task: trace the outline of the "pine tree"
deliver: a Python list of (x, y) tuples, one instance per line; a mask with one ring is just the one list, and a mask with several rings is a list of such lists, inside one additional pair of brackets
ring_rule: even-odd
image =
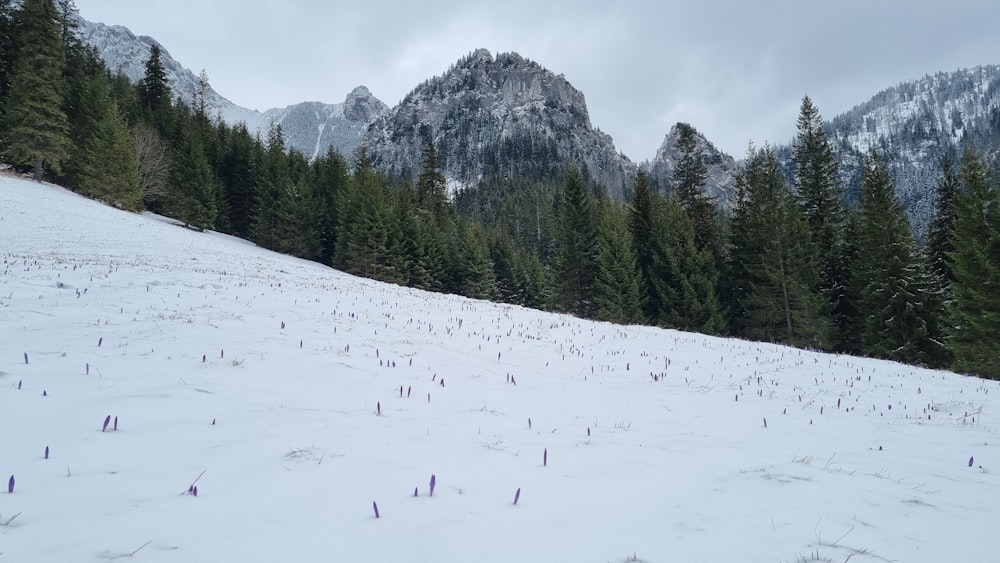
[[(195, 229), (204, 230), (214, 228), (217, 212), (216, 179), (199, 140), (190, 133), (187, 127), (178, 127), (168, 175), (168, 191), (164, 203), (164, 211), (168, 215)], [(180, 122), (190, 120), (190, 116)]]
[(632, 239), (623, 210), (616, 204), (607, 204), (603, 213), (604, 221), (598, 241), (598, 251), (596, 260), (597, 272), (595, 283), (595, 319), (621, 324), (638, 324), (644, 321), (642, 306), (642, 277), (640, 272)]
[(596, 269), (595, 265), (597, 250), (598, 224), (593, 201), (589, 193), (585, 189), (579, 172), (572, 170), (565, 183), (560, 203), (556, 269), (561, 288), (559, 299), (561, 307), (566, 311), (581, 317), (588, 317), (593, 313), (594, 282)]
[(428, 215), (436, 222), (441, 223), (448, 208), (445, 177), (440, 168), (436, 149), (432, 140), (427, 140), (424, 145), (422, 155), (423, 162), (421, 171), (417, 180), (416, 191), (416, 206), (420, 212)]
[(69, 151), (68, 120), (63, 108), (62, 75), (65, 59), (59, 15), (52, 0), (24, 0), (18, 13), (17, 56), (5, 105), (3, 119), (0, 129), (3, 133), (3, 157), (16, 166), (23, 169), (33, 168), (35, 181), (41, 181), (45, 165), (57, 175)]
[(162, 52), (158, 44), (154, 43), (149, 48), (149, 56), (146, 62), (144, 75), (139, 84), (139, 103), (148, 120), (152, 122), (162, 134), (168, 133), (170, 126), (171, 104), (171, 92), (167, 81), (165, 69), (162, 62)]
[(721, 308), (717, 294), (718, 272), (710, 249), (699, 249), (697, 245), (695, 222), (676, 198), (669, 197), (658, 207), (660, 211), (655, 217), (653, 236), (654, 254), (652, 271), (654, 290), (661, 300), (662, 309), (657, 320), (660, 325), (687, 331), (693, 331), (708, 334), (721, 334), (725, 328)]
[(959, 194), (959, 178), (955, 168), (953, 157), (949, 154), (942, 159), (942, 177), (937, 184), (936, 193), (935, 213), (928, 230), (927, 247), (933, 272), (937, 277), (942, 288), (946, 293), (950, 292), (950, 287), (954, 279), (951, 263), (951, 255), (955, 250), (953, 238), (956, 219), (956, 201)]
[(809, 97), (805, 96), (802, 101), (797, 124), (797, 134), (792, 151), (796, 183), (796, 191), (809, 231), (813, 254), (817, 257), (820, 277), (819, 287), (826, 299), (828, 310), (833, 313), (838, 330), (838, 342), (847, 338), (846, 331), (849, 324), (846, 307), (841, 301), (845, 299), (848, 271), (844, 266), (844, 194), (839, 180), (838, 161), (825, 130), (821, 116)]
[(1000, 313), (1000, 209), (1000, 190), (982, 157), (969, 149), (963, 156), (960, 174), (962, 192), (956, 201), (954, 232), (954, 250), (950, 255), (954, 280), (952, 287), (954, 303), (950, 310), (948, 346), (954, 355), (954, 366), (957, 370), (996, 379), (1000, 379)]
[[(12, 0), (0, 0), (0, 123), (3, 123), (4, 108), (6, 103), (7, 94), (10, 88), (13, 75), (14, 64), (16, 59), (15, 34), (17, 27), (15, 16), (15, 10), (12, 4)], [(0, 139), (4, 136), (0, 131)]]
[(397, 281), (397, 274), (392, 271), (389, 250), (389, 219), (383, 179), (374, 169), (366, 154), (362, 151), (356, 158), (355, 171), (349, 181), (346, 196), (340, 207), (340, 212), (337, 260), (340, 268), (350, 273), (382, 281)]
[(347, 164), (344, 158), (331, 146), (325, 156), (315, 160), (312, 165), (317, 203), (319, 207), (319, 229), (322, 246), (321, 261), (326, 264), (332, 264), (336, 246), (338, 208), (347, 188), (348, 176)]
[(784, 182), (777, 159), (769, 146), (758, 152), (751, 146), (746, 163), (738, 176), (738, 200), (732, 227), (732, 247), (729, 272), (733, 278), (729, 292), (731, 329), (735, 334), (759, 340), (776, 342), (799, 346), (824, 347), (829, 337), (831, 325), (823, 313), (823, 300), (818, 288), (818, 276), (810, 245), (808, 229), (797, 201)]
[(320, 255), (321, 247), (319, 228), (319, 209), (311, 188), (308, 184), (297, 184), (287, 183), (278, 198), (275, 211), (277, 218), (275, 232), (274, 247), (275, 251), (310, 260), (316, 259)]
[(895, 194), (895, 186), (877, 153), (872, 151), (866, 163), (862, 186), (860, 215), (857, 231), (858, 258), (854, 271), (854, 283), (859, 298), (858, 306), (861, 316), (861, 351), (867, 355), (904, 362), (940, 366), (944, 356), (939, 324), (941, 301), (922, 255), (917, 252), (904, 212)]
[(250, 216), (250, 229), (251, 239), (260, 246), (271, 249), (276, 248), (278, 222), (277, 203), (283, 191), (289, 188), (290, 184), (284, 138), (280, 125), (272, 124), (269, 129), (266, 142), (266, 151), (262, 156), (261, 171), (256, 176), (256, 181), (253, 187), (253, 197)]
[(721, 257), (721, 245), (717, 215), (714, 203), (705, 193), (705, 186), (708, 179), (708, 171), (698, 143), (697, 131), (690, 125), (683, 123), (678, 123), (678, 146), (680, 157), (674, 169), (674, 185), (676, 198), (692, 220), (695, 232), (695, 242), (699, 250), (710, 250), (714, 257)]
[(659, 316), (662, 306), (659, 298), (652, 283), (653, 245), (653, 230), (654, 212), (657, 196), (651, 192), (647, 173), (641, 170), (638, 173), (629, 208), (629, 229), (631, 233), (635, 255), (642, 280), (642, 297), (644, 318), (654, 322)]
[(103, 114), (84, 143), (86, 147), (81, 190), (93, 196), (126, 209), (138, 211), (144, 208), (136, 155), (126, 123), (119, 113), (117, 105), (114, 101), (108, 100)]

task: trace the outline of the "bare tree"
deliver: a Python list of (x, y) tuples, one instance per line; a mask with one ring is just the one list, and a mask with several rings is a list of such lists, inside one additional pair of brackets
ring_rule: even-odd
[(167, 146), (154, 128), (146, 124), (139, 124), (132, 131), (132, 142), (137, 158), (138, 170), (144, 203), (149, 204), (157, 201), (165, 195), (167, 191), (166, 187), (169, 164), (169, 155)]

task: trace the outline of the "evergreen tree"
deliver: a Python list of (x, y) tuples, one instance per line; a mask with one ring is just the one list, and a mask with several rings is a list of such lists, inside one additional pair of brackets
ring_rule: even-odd
[(429, 215), (435, 222), (441, 222), (448, 207), (445, 178), (440, 168), (436, 149), (432, 140), (427, 140), (424, 145), (422, 154), (423, 162), (422, 169), (417, 180), (416, 191), (416, 205), (419, 211)]
[(357, 156), (354, 173), (349, 181), (346, 196), (340, 207), (337, 261), (340, 268), (350, 273), (382, 281), (397, 281), (398, 274), (392, 271), (389, 249), (389, 220), (383, 179), (374, 169), (366, 154), (362, 151)]
[(829, 338), (830, 326), (823, 312), (823, 301), (818, 289), (818, 278), (814, 257), (811, 252), (808, 230), (797, 201), (785, 183), (773, 151), (769, 147), (757, 152), (751, 146), (746, 163), (737, 178), (738, 200), (732, 227), (732, 247), (729, 271), (733, 279), (729, 293), (731, 330), (736, 334), (754, 339), (800, 346), (823, 347)]
[(954, 232), (954, 250), (950, 255), (954, 280), (952, 287), (954, 302), (950, 312), (948, 345), (954, 356), (954, 369), (995, 379), (1000, 379), (1000, 313), (1000, 213), (1000, 191), (981, 155), (968, 149), (963, 156), (960, 175), (962, 191), (956, 202)]
[(606, 204), (603, 215), (604, 223), (600, 231), (596, 261), (597, 271), (595, 283), (595, 319), (622, 324), (638, 324), (644, 321), (642, 297), (642, 277), (640, 272), (631, 234), (629, 230), (624, 210), (616, 204)]
[(643, 310), (645, 319), (653, 321), (658, 318), (662, 307), (652, 283), (653, 245), (653, 227), (654, 205), (657, 198), (650, 190), (648, 175), (641, 169), (638, 173), (629, 208), (629, 227), (632, 237), (637, 263), (642, 280), (642, 292)]
[(819, 287), (826, 300), (829, 311), (833, 312), (838, 331), (838, 341), (845, 339), (849, 324), (847, 316), (846, 304), (840, 303), (845, 297), (848, 273), (844, 266), (844, 196), (839, 180), (838, 161), (826, 133), (821, 116), (809, 97), (805, 96), (802, 101), (797, 124), (797, 134), (792, 151), (796, 182), (796, 190), (806, 223), (808, 227), (813, 254), (817, 257), (819, 270)]
[(348, 176), (348, 169), (346, 160), (331, 146), (326, 155), (315, 160), (312, 165), (312, 174), (314, 178), (317, 203), (319, 207), (319, 230), (322, 247), (321, 261), (326, 264), (332, 264), (336, 246), (338, 212), (338, 208), (347, 188)]
[(676, 198), (693, 222), (695, 234), (695, 240), (698, 250), (710, 250), (715, 258), (721, 258), (721, 245), (717, 215), (714, 203), (704, 192), (708, 176), (708, 172), (698, 142), (697, 130), (687, 124), (680, 122), (677, 126), (679, 131), (678, 142), (680, 157), (674, 169), (674, 182)]
[[(217, 213), (216, 180), (199, 140), (190, 133), (187, 127), (178, 127), (168, 175), (168, 191), (164, 204), (164, 211), (170, 216), (195, 229), (204, 230), (214, 228)], [(180, 122), (190, 121), (190, 116)]]
[(310, 260), (318, 258), (322, 249), (319, 230), (319, 209), (309, 184), (297, 184), (285, 183), (276, 203), (275, 214), (277, 218), (274, 234), (274, 247), (275, 251)]
[(661, 300), (662, 309), (658, 318), (659, 324), (681, 330), (720, 335), (724, 329), (723, 317), (717, 294), (718, 273), (713, 255), (709, 249), (698, 249), (694, 220), (674, 197), (669, 197), (664, 201), (654, 223), (654, 256), (652, 269), (654, 290)]
[(126, 123), (118, 111), (117, 104), (110, 100), (105, 105), (104, 113), (84, 143), (86, 147), (81, 190), (93, 196), (126, 209), (138, 211), (144, 208), (136, 155)]
[(927, 248), (933, 272), (938, 278), (943, 290), (949, 293), (951, 284), (954, 280), (951, 263), (951, 254), (956, 250), (953, 239), (956, 216), (956, 203), (959, 193), (959, 179), (952, 156), (948, 154), (942, 160), (942, 177), (936, 186), (936, 199), (934, 216), (929, 227), (927, 242)]
[[(18, 27), (15, 18), (15, 10), (11, 0), (0, 0), (0, 123), (3, 123), (3, 118), (7, 95), (12, 81), (14, 65), (16, 59), (15, 52), (15, 32)], [(0, 131), (0, 138), (2, 138), (2, 131)]]
[(170, 125), (169, 121), (171, 112), (171, 92), (166, 77), (166, 72), (162, 62), (162, 52), (159, 46), (155, 43), (150, 46), (149, 57), (146, 62), (144, 76), (139, 83), (139, 103), (148, 120), (156, 126), (162, 134), (168, 133)]
[(0, 129), (3, 133), (3, 158), (21, 169), (34, 168), (34, 180), (41, 181), (45, 165), (56, 175), (60, 172), (63, 161), (67, 158), (70, 142), (68, 138), (68, 119), (63, 109), (62, 76), (65, 59), (59, 15), (52, 0), (24, 0), (18, 13), (17, 56), (5, 105), (3, 119)]
[(895, 186), (878, 155), (873, 150), (866, 164), (862, 183), (861, 204), (857, 235), (858, 257), (854, 272), (861, 316), (861, 351), (867, 355), (909, 363), (940, 365), (944, 357), (939, 324), (940, 302), (936, 287), (922, 257), (917, 251), (903, 210), (895, 194)]
[(262, 157), (261, 171), (256, 176), (256, 181), (253, 188), (253, 199), (250, 218), (250, 228), (251, 240), (265, 248), (275, 248), (279, 218), (277, 214), (277, 203), (282, 193), (290, 187), (284, 138), (280, 125), (273, 123), (269, 129), (266, 144), (266, 150)]
[(572, 170), (565, 183), (560, 204), (556, 271), (561, 285), (559, 299), (561, 307), (566, 311), (581, 317), (588, 317), (593, 313), (594, 282), (596, 270), (595, 264), (597, 251), (598, 225), (593, 199), (585, 189), (578, 171)]

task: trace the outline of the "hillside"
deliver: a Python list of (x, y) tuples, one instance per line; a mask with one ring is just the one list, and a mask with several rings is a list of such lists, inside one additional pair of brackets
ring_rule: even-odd
[(642, 327), (617, 326), (376, 283), (262, 250), (229, 236), (189, 231), (156, 216), (121, 212), (55, 187), (0, 176), (0, 323), (0, 411), (4, 428), (0, 475), (14, 490), (0, 496), (0, 561), (421, 561), (989, 561), (995, 556), (997, 473), (1000, 383), (883, 362)]

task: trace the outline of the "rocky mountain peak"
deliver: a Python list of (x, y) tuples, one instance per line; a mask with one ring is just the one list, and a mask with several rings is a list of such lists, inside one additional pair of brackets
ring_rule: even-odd
[(376, 117), (388, 111), (388, 106), (373, 96), (367, 87), (361, 85), (353, 89), (347, 96), (344, 103), (344, 117), (352, 121), (369, 123)]
[(428, 140), (436, 144), (446, 174), (454, 185), (473, 185), (484, 177), (523, 177), (542, 179), (561, 177), (567, 166), (576, 166), (587, 179), (606, 188), (613, 197), (622, 197), (634, 180), (635, 166), (617, 151), (610, 136), (592, 128), (584, 96), (564, 78), (515, 53), (499, 53), (495, 57), (484, 49), (479, 49), (456, 62), (447, 72), (424, 82), (408, 94), (396, 108), (374, 121), (364, 142), (375, 163), (396, 176), (412, 175), (421, 168), (421, 149)]
[(687, 128), (693, 130), (697, 151), (702, 157), (708, 171), (708, 179), (705, 186), (705, 193), (714, 198), (719, 206), (725, 209), (731, 208), (735, 203), (735, 182), (738, 166), (734, 158), (717, 149), (705, 136), (687, 123), (678, 123), (671, 127), (650, 166), (649, 174), (652, 184), (662, 193), (669, 193), (673, 188), (674, 169), (681, 156), (679, 141), (683, 129)]

